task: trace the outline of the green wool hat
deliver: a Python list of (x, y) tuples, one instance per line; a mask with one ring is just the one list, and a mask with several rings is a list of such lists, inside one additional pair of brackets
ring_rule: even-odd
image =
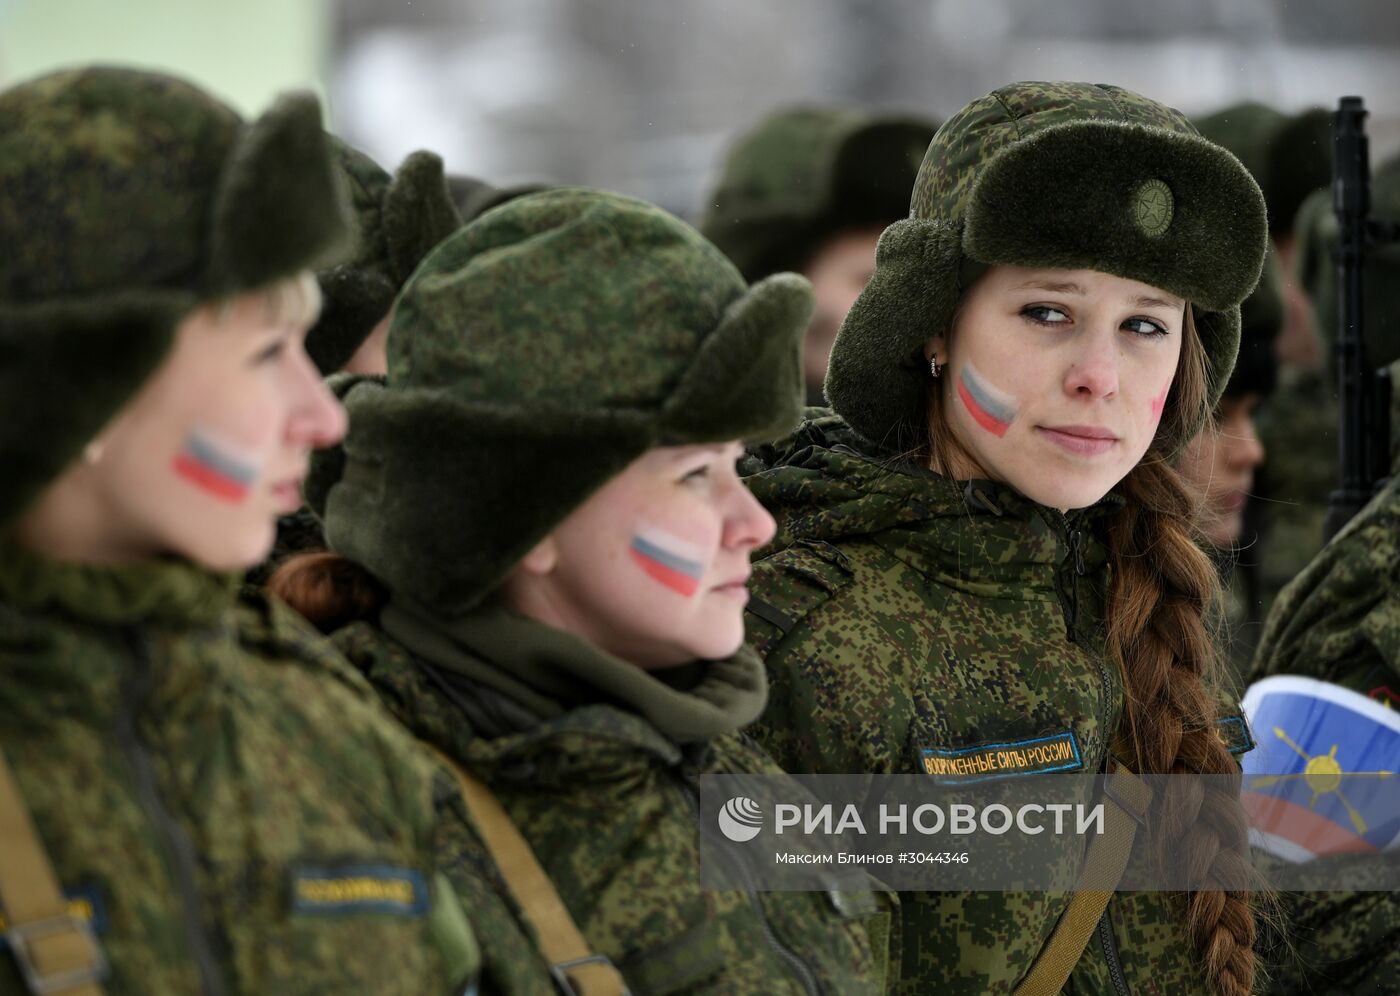
[(1239, 344), (1239, 304), (1258, 282), (1267, 242), (1264, 203), (1256, 183), (1233, 155), (1200, 137), (1179, 111), (1108, 84), (1026, 82), (1006, 86), (968, 105), (940, 128), (924, 159), (912, 196), (910, 217), (887, 228), (880, 241), (875, 274), (847, 316), (833, 347), (824, 391), (834, 409), (870, 443), (900, 452), (918, 448), (926, 439), (925, 419), (932, 382), (922, 350), (928, 339), (951, 329), (965, 275), (983, 265), (1003, 264), (1091, 269), (1152, 284), (1191, 301), (1207, 361), (1209, 403), (1196, 412), (1169, 403), (1156, 443), (1169, 454), (1197, 432), (1229, 379)]
[(1322, 108), (1311, 108), (1294, 115), (1288, 115), (1260, 103), (1246, 102), (1225, 108), (1194, 121), (1202, 136), (1222, 146), (1237, 156), (1258, 182), (1267, 205), (1271, 233), (1277, 236), (1292, 232), (1295, 217), (1302, 203), (1313, 191), (1330, 184), (1332, 163), (1331, 115)]
[(10, 520), (65, 468), (150, 375), (166, 354), (179, 321), (201, 303), (261, 287), (329, 261), (347, 245), (350, 228), (341, 183), (333, 168), (314, 95), (285, 95), (252, 124), (195, 86), (166, 75), (109, 66), (57, 72), (0, 92), (0, 394), (9, 414), (0, 430), (0, 457), (6, 483), (0, 491), (0, 525)]
[(598, 488), (652, 446), (781, 436), (799, 419), (801, 400), (800, 343), (814, 304), (809, 283), (795, 274), (779, 274), (749, 287), (722, 253), (687, 225), (652, 205), (618, 195), (579, 188), (558, 188), (515, 199), (456, 232), (427, 256), (398, 300), (390, 330), (387, 384), (367, 380), (341, 385), (351, 424), (342, 452), (319, 455), (307, 488), (308, 503), (323, 518), (330, 547), (368, 568), (390, 588), (445, 617), (457, 616), (478, 604), (531, 548)]
[(350, 190), (356, 225), (355, 246), (351, 258), (317, 274), (324, 302), (318, 323), (307, 333), (306, 350), (324, 375), (344, 366), (389, 310), (401, 287), (428, 252), (464, 222), (450, 196), (441, 158), (422, 149), (409, 155), (392, 177), (365, 154), (334, 138), (337, 162)]
[[(1316, 192), (1304, 202), (1297, 215), (1298, 250), (1295, 259), (1296, 277), (1312, 299), (1320, 331), (1329, 350), (1328, 363), (1335, 362), (1329, 352), (1335, 344), (1338, 320), (1337, 265), (1333, 255), (1339, 241), (1339, 229), (1329, 189)], [(1400, 358), (1400, 243), (1368, 249), (1363, 276), (1363, 332), (1368, 362), (1377, 367), (1389, 364)], [(1372, 177), (1370, 218), (1400, 224), (1400, 156), (1379, 165)]]
[(729, 151), (717, 188), (707, 197), (699, 229), (731, 258), (750, 282), (784, 269), (799, 268), (825, 238), (843, 229), (887, 224), (907, 214), (909, 195), (923, 156), (938, 126), (931, 120), (910, 116), (877, 115), (859, 110), (831, 108), (796, 108), (773, 113), (739, 139)]

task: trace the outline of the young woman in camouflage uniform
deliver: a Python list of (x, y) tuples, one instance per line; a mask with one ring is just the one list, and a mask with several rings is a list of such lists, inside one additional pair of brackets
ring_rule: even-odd
[[(343, 246), (349, 227), (313, 96), (290, 95), (252, 124), (193, 86), (158, 74), (103, 68), (59, 72), (0, 93), (0, 395), (7, 403), (0, 452), (0, 744), (45, 858), (77, 914), (33, 926), (16, 908), (35, 906), (34, 889), (0, 886), (11, 932), (0, 958), (0, 994), (28, 993), (23, 961), (48, 980), (79, 964), (54, 945), (90, 930), (111, 964), (97, 979), (107, 993), (460, 993), (475, 986), (479, 953), (464, 910), (436, 868), (436, 797), (451, 789), (340, 656), (284, 605), (240, 590), (240, 572), (268, 553), (276, 515), (296, 507), (310, 449), (337, 441), (346, 421), (301, 346), (318, 304), (311, 271)], [(0, 861), (14, 859), (14, 838), (6, 836)]]
[(692, 229), (651, 205), (597, 191), (562, 189), (518, 198), (454, 234), (428, 255), (397, 302), (389, 337), (389, 378), (340, 383), (352, 424), (341, 455), (320, 459), (307, 491), (335, 554), (290, 561), (270, 585), (313, 619), (344, 619), (348, 605), (365, 617), (332, 636), (406, 725), (484, 780), (526, 839), (591, 948), (616, 964), (634, 994), (857, 994), (879, 992), (884, 939), (872, 948), (862, 922), (878, 911), (867, 892), (769, 893), (704, 890), (699, 870), (698, 776), (779, 770), (740, 730), (760, 714), (767, 693), (761, 661), (742, 644), (749, 553), (772, 536), (772, 522), (735, 474), (741, 437), (772, 438), (797, 422), (800, 397), (799, 344), (813, 304), (807, 281), (784, 273), (749, 287), (722, 254)]
[[(1265, 248), (1264, 206), (1257, 187), (1235, 158), (1202, 140), (1179, 112), (1111, 86), (1027, 83), (1009, 86), (972, 103), (943, 126), (928, 150), (913, 193), (911, 217), (885, 230), (874, 276), (835, 340), (826, 387), (835, 415), (807, 423), (790, 439), (757, 453), (767, 468), (747, 481), (779, 521), (777, 540), (755, 568), (748, 632), (769, 666), (771, 701), (755, 735), (790, 772), (928, 773), (994, 745), (1052, 743), (1054, 751), (1021, 751), (1005, 779), (1050, 770), (1104, 771), (1111, 752), (1139, 771), (1238, 775), (1231, 744), (1217, 727), (1216, 652), (1204, 621), (1218, 587), (1212, 566), (1193, 540), (1191, 499), (1168, 461), (1212, 409), (1235, 361), (1240, 303), (1258, 279)], [(1069, 978), (1066, 993), (1248, 994), (1254, 985), (1255, 918), (1248, 892), (1117, 893)], [(1034, 966), (1070, 897), (1064, 893), (923, 893), (903, 895), (902, 993), (1011, 993)], [(1194, 862), (1223, 882), (1248, 880), (1244, 814), (1227, 787), (1169, 802), (1171, 826), (1191, 827)]]

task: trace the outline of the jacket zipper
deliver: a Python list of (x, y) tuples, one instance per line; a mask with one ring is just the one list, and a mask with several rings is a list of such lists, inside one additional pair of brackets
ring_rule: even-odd
[(1098, 926), (1099, 939), (1108, 967), (1109, 973), (1115, 992), (1119, 996), (1131, 996), (1123, 971), (1119, 954), (1110, 921), (1108, 909), (1105, 909)]
[(225, 990), (214, 954), (214, 944), (204, 930), (197, 885), (195, 851), (188, 837), (178, 825), (161, 799), (158, 781), (148, 748), (142, 742), (137, 731), (137, 719), (151, 692), (151, 653), (148, 638), (136, 627), (125, 627), (124, 632), (134, 658), (132, 674), (122, 682), (121, 697), (122, 707), (117, 725), (118, 740), (133, 773), (138, 801), (165, 846), (183, 913), (182, 922), (184, 935), (200, 977), (201, 991), (207, 996), (222, 996)]
[[(744, 892), (757, 916), (760, 927), (768, 944), (790, 968), (806, 992), (815, 996), (822, 996), (823, 990), (811, 968), (778, 938), (769, 921), (747, 869), (742, 862), (728, 862), (729, 866), (737, 871), (745, 884)], [(699, 795), (698, 788), (690, 777), (683, 774), (682, 779), (684, 795), (698, 823), (700, 818)]]

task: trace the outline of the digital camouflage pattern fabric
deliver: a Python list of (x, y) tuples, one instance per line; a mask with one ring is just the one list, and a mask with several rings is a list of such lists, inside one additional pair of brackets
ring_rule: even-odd
[(590, 494), (651, 446), (775, 437), (796, 423), (800, 401), (800, 341), (812, 311), (811, 285), (795, 274), (777, 274), (750, 288), (723, 254), (689, 226), (650, 204), (602, 191), (563, 187), (517, 198), (454, 233), (425, 259), (397, 302), (389, 338), (388, 383), (355, 383), (344, 395), (351, 426), (342, 450), (320, 457), (307, 488), (308, 504), (323, 518), (330, 547), (368, 568), (389, 587), (448, 617), (465, 613), (494, 588), (521, 557)]
[(177, 322), (201, 302), (255, 289), (329, 261), (345, 247), (350, 225), (339, 178), (334, 173), (316, 99), (310, 94), (288, 95), (252, 124), (191, 84), (161, 74), (95, 66), (55, 73), (0, 92), (0, 295), (0, 392), (14, 413), (0, 428), (0, 460), (7, 469), (0, 495), (0, 525), (9, 520), (67, 465), (144, 381), (165, 354)]
[[(922, 773), (926, 757), (988, 744), (1056, 738), (1074, 745), (1061, 770), (1103, 771), (1124, 693), (1116, 669), (1101, 653), (1108, 574), (1102, 527), (1121, 500), (1112, 495), (1090, 509), (1066, 515), (1035, 505), (1005, 486), (982, 481), (958, 482), (870, 453), (839, 416), (807, 420), (790, 439), (755, 451), (746, 482), (779, 521), (778, 536), (754, 567), (747, 620), (749, 639), (765, 657), (770, 681), (770, 704), (752, 733), (785, 769), (795, 772)], [(1010, 994), (1040, 951), (1070, 896), (1047, 893), (901, 894), (903, 934), (899, 993)], [(1132, 993), (1192, 994), (1206, 991), (1180, 911), (1168, 894), (1118, 894), (1070, 980), (1073, 993), (1117, 994), (1116, 974)], [(1067, 864), (1082, 860), (1077, 845), (1064, 845)]]
[[(453, 790), (380, 708), (369, 688), (307, 625), (278, 602), (236, 595), (237, 580), (171, 562), (105, 567), (53, 563), (4, 543), (0, 557), (0, 742), (62, 886), (87, 900), (112, 970), (104, 988), (111, 994), (375, 992), (410, 994), (459, 992), (478, 975), (481, 958), (465, 907), (436, 865), (439, 802)], [(0, 994), (27, 993), (8, 954), (0, 956)]]
[(697, 777), (707, 773), (776, 773), (779, 769), (737, 728), (763, 708), (764, 684), (761, 663), (751, 653), (663, 672), (647, 672), (600, 651), (576, 637), (497, 608), (484, 607), (446, 623), (395, 604), (384, 611), (381, 628), (355, 622), (332, 637), (407, 727), (463, 764), (486, 782), (528, 841), (591, 947), (615, 963), (636, 995), (711, 994), (718, 996), (879, 993), (884, 951), (874, 952), (863, 925), (887, 916), (865, 892), (752, 893), (703, 890), (700, 886)]

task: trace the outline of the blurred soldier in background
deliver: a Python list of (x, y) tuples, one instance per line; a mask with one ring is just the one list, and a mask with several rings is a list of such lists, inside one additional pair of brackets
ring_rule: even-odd
[[(1328, 681), (1367, 696), (1389, 708), (1400, 707), (1400, 491), (1395, 477), (1279, 594), (1267, 618), (1249, 680), (1287, 674)], [(1396, 935), (1400, 928), (1400, 904), (1395, 893), (1313, 891), (1283, 893), (1287, 937), (1275, 957), (1271, 992), (1355, 993), (1395, 991), (1400, 965)], [(1331, 340), (1338, 310), (1336, 266), (1332, 251), (1339, 238), (1329, 190), (1311, 195), (1298, 213), (1297, 271), (1314, 299), (1325, 340)], [(1393, 379), (1400, 369), (1400, 246), (1368, 252), (1364, 278), (1363, 328), (1368, 362), (1390, 365)], [(1372, 216), (1400, 221), (1400, 160), (1392, 160), (1375, 171), (1372, 192)], [(1396, 396), (1392, 396), (1392, 446), (1397, 438)], [(1308, 869), (1324, 877), (1330, 870), (1319, 861)], [(1381, 854), (1368, 860), (1396, 860), (1395, 854)], [(1392, 449), (1392, 476), (1400, 465)], [(1335, 470), (1335, 451), (1328, 465)]]
[[(1274, 674), (1296, 674), (1334, 682), (1388, 704), (1400, 706), (1400, 502), (1394, 476), (1390, 485), (1362, 510), (1281, 593), (1267, 620), (1252, 674), (1253, 681)], [(1363, 313), (1368, 360), (1378, 364), (1390, 363), (1393, 378), (1400, 370), (1400, 247), (1393, 246), (1368, 254), (1364, 279), (1365, 299)], [(1331, 251), (1337, 240), (1336, 222), (1325, 192), (1308, 201), (1299, 218), (1306, 226), (1299, 256), (1303, 276), (1312, 281), (1320, 315), (1336, 314), (1336, 278)], [(1400, 159), (1393, 159), (1375, 172), (1372, 193), (1373, 216), (1400, 221)], [(1397, 395), (1392, 394), (1392, 476), (1400, 466), (1396, 451)]]
[(1260, 410), (1257, 423), (1262, 445), (1271, 458), (1256, 477), (1258, 500), (1248, 519), (1258, 541), (1239, 556), (1242, 589), (1252, 603), (1247, 616), (1262, 620), (1281, 587), (1294, 577), (1320, 548), (1328, 493), (1336, 486), (1338, 410), (1335, 387), (1327, 379), (1327, 359), (1312, 305), (1294, 272), (1297, 241), (1293, 221), (1307, 196), (1331, 182), (1331, 139), (1329, 113), (1317, 107), (1291, 116), (1255, 102), (1225, 108), (1196, 122), (1203, 135), (1235, 153), (1260, 183), (1268, 209), (1270, 234), (1283, 278), (1284, 322), (1274, 347), (1279, 361), (1277, 394)]
[(852, 110), (812, 108), (783, 110), (770, 116), (737, 141), (729, 152), (718, 185), (706, 199), (699, 229), (731, 258), (750, 283), (782, 270), (800, 272), (812, 282), (818, 303), (804, 342), (804, 367), (808, 404), (825, 405), (822, 388), (832, 343), (844, 317), (874, 271), (876, 245), (884, 227), (907, 215), (911, 190), (926, 149), (938, 125), (930, 119), (878, 115)]
[[(324, 376), (343, 369), (353, 373), (383, 374), (387, 371), (386, 344), (393, 302), (402, 286), (428, 251), (462, 224), (463, 219), (450, 194), (440, 157), (423, 149), (410, 154), (392, 176), (366, 155), (332, 137), (337, 166), (348, 187), (355, 220), (355, 238), (352, 251), (344, 261), (316, 273), (323, 301), (321, 315), (306, 337), (306, 350)], [(277, 540), (269, 558), (247, 575), (250, 583), (262, 585), (282, 561), (296, 553), (325, 549), (320, 523), (303, 507), (279, 519)]]
[(1240, 690), (1263, 622), (1257, 603), (1257, 572), (1236, 569), (1238, 564), (1257, 564), (1257, 499), (1253, 498), (1255, 475), (1267, 457), (1255, 427), (1256, 412), (1274, 390), (1278, 365), (1273, 347), (1284, 321), (1284, 299), (1277, 255), (1269, 253), (1258, 287), (1241, 306), (1242, 324), (1239, 357), (1208, 426), (1185, 447), (1176, 462), (1177, 469), (1198, 491), (1204, 504), (1197, 521), (1220, 575), (1227, 599), (1226, 616), (1227, 659), (1236, 690)]
[[(303, 621), (279, 602), (239, 588), (239, 574), (268, 553), (277, 514), (295, 509), (310, 450), (339, 440), (346, 421), (302, 347), (320, 302), (311, 271), (348, 245), (350, 221), (312, 95), (288, 95), (252, 124), (201, 90), (171, 76), (109, 68), (62, 71), (0, 93), (0, 390), (7, 407), (0, 442), (0, 816), (0, 903), (8, 920), (0, 992), (164, 993), (462, 992), (475, 987), (482, 957), (465, 911), (437, 862), (438, 805), (448, 790), (415, 743), (386, 718), (360, 677)], [(83, 911), (73, 916), (59, 889)]]

